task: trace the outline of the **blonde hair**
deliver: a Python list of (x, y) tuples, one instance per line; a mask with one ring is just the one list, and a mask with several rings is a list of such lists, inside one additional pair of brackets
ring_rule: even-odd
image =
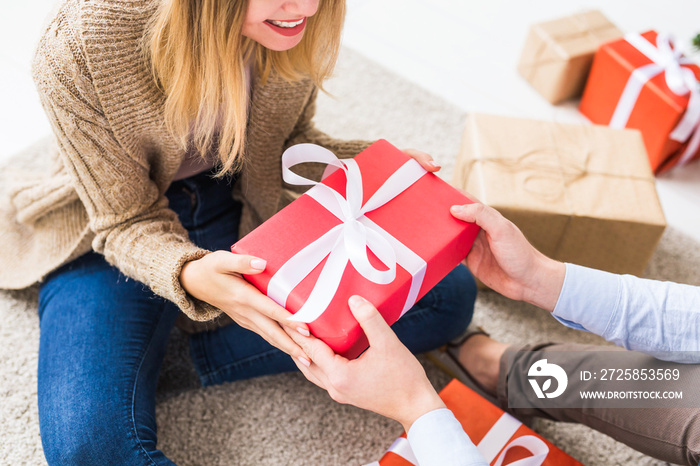
[(309, 18), (302, 41), (294, 48), (282, 52), (272, 51), (243, 36), (242, 29), (249, 0), (162, 0), (158, 10), (148, 25), (144, 38), (144, 49), (151, 64), (154, 78), (165, 95), (165, 120), (169, 129), (185, 148), (193, 145), (203, 156), (213, 150), (217, 151), (220, 164), (219, 177), (240, 168), (246, 144), (246, 125), (248, 114), (248, 84), (246, 78), (246, 65), (254, 59), (256, 71), (265, 83), (273, 70), (286, 80), (295, 81), (310, 77), (320, 89), (324, 80), (331, 74), (337, 58), (341, 31), (345, 13), (345, 0), (320, 0), (317, 13)]

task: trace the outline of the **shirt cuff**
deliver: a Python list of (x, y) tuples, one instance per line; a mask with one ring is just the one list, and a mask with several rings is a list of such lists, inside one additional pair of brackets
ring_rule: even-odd
[(566, 272), (563, 287), (552, 315), (560, 322), (568, 327), (593, 333), (602, 336), (607, 328), (618, 307), (620, 291), (620, 276), (606, 272), (573, 264), (566, 263)]
[(488, 466), (488, 464), (464, 431), (460, 423), (449, 409), (442, 408), (428, 412), (415, 421), (407, 434), (407, 438), (416, 459), (421, 466)]

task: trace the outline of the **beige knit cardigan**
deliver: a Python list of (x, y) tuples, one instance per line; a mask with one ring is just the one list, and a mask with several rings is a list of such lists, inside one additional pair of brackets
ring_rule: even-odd
[[(4, 193), (0, 203), (0, 289), (20, 289), (38, 282), (50, 272), (93, 248), (125, 274), (148, 285), (155, 293), (172, 301), (193, 320), (204, 321), (218, 316), (221, 311), (186, 294), (178, 280), (183, 264), (208, 253), (190, 242), (175, 213), (169, 209), (165, 194), (185, 154), (164, 124), (164, 96), (155, 84), (149, 67), (139, 47), (147, 21), (154, 12), (155, 2), (146, 0), (63, 0), (41, 38), (33, 65), (33, 76), (55, 136), (54, 150), (43, 150), (40, 161), (15, 158), (0, 176)], [(286, 82), (274, 74), (265, 84), (254, 79), (247, 130), (246, 162), (234, 191), (243, 204), (240, 236), (265, 221), (293, 198), (282, 181), (280, 156), (289, 145), (308, 142), (324, 145), (341, 157), (352, 157), (368, 145), (363, 141), (336, 141), (315, 129), (312, 123), (317, 90), (310, 81)]]

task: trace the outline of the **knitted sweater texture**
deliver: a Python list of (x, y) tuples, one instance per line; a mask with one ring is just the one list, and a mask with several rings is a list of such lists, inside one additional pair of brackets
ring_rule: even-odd
[[(147, 22), (154, 13), (156, 2), (147, 0), (63, 0), (41, 38), (33, 65), (33, 77), (56, 138), (39, 150), (18, 154), (0, 176), (0, 288), (20, 289), (42, 280), (48, 273), (93, 249), (126, 275), (149, 286), (157, 294), (172, 301), (193, 320), (206, 321), (218, 316), (221, 311), (188, 295), (178, 281), (183, 264), (209, 253), (191, 243), (164, 195), (186, 153), (167, 130), (164, 119), (164, 96), (156, 85), (140, 46)], [(293, 144), (308, 142), (323, 145), (341, 157), (352, 157), (368, 146), (366, 141), (336, 141), (314, 128), (312, 121), (317, 90), (310, 81), (287, 82), (274, 74), (263, 84), (257, 77), (253, 83), (248, 124), (245, 163), (232, 194), (244, 204), (239, 235), (245, 235), (293, 199), (293, 189), (283, 183), (280, 158), (283, 151)], [(302, 175), (319, 178), (320, 170), (309, 169)]]

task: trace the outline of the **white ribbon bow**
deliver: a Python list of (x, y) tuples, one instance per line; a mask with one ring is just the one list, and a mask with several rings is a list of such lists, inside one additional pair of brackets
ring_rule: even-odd
[[(386, 204), (427, 173), (414, 159), (409, 160), (390, 176), (368, 201), (363, 205), (362, 175), (356, 162), (352, 159), (340, 160), (329, 150), (313, 144), (298, 144), (287, 149), (282, 157), (284, 181), (294, 185), (314, 185), (306, 193), (342, 221), (322, 236), (308, 245), (287, 261), (273, 276), (268, 284), (267, 295), (284, 307), (291, 292), (309, 273), (328, 257), (314, 288), (302, 307), (289, 320), (310, 323), (317, 319), (326, 309), (335, 295), (348, 262), (365, 278), (377, 284), (388, 284), (394, 281), (398, 264), (414, 277), (401, 316), (416, 303), (427, 265), (423, 259), (364, 215)], [(295, 165), (308, 162), (321, 163), (344, 170), (347, 179), (345, 197), (327, 185), (299, 176), (289, 169)], [(369, 260), (367, 248), (388, 268), (384, 271), (374, 267)]]
[(673, 38), (667, 34), (658, 34), (655, 45), (637, 33), (629, 33), (624, 39), (649, 58), (653, 63), (635, 69), (627, 82), (609, 125), (614, 128), (621, 129), (625, 127), (642, 89), (645, 83), (659, 74), (664, 73), (667, 85), (671, 91), (680, 96), (690, 93), (690, 97), (687, 108), (681, 120), (670, 134), (670, 138), (683, 144), (690, 139), (677, 164), (684, 165), (690, 161), (700, 145), (700, 92), (698, 88), (698, 84), (693, 71), (680, 65), (694, 63), (683, 56), (679, 49), (673, 47)]

